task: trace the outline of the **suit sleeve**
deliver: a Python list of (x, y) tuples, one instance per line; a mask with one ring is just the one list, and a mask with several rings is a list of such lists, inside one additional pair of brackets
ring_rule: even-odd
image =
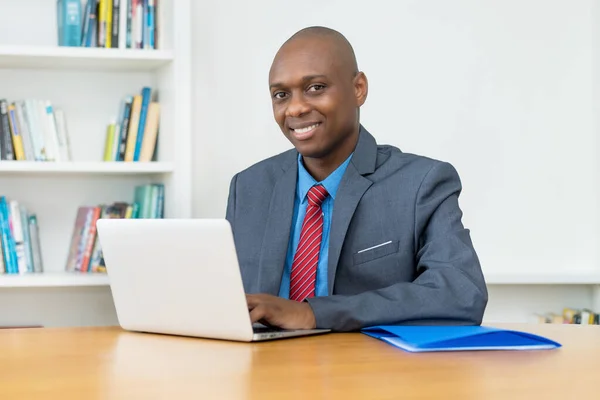
[(368, 326), (384, 324), (445, 324), (480, 325), (488, 298), (487, 291), (479, 260), (473, 247), (469, 232), (462, 224), (462, 213), (457, 200), (462, 189), (460, 179), (455, 169), (449, 163), (436, 163), (425, 176), (417, 192), (414, 209), (416, 277), (413, 282), (398, 282), (387, 287), (350, 296), (337, 295), (307, 299), (315, 315), (317, 327), (332, 329), (336, 331), (352, 331)]
[(230, 224), (233, 231), (234, 227), (235, 216), (236, 200), (236, 193), (237, 173), (231, 180), (230, 185), (227, 204), (226, 213), (226, 218)]

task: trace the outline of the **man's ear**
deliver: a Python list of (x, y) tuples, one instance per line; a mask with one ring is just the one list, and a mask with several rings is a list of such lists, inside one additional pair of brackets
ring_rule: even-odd
[(365, 102), (368, 94), (368, 81), (366, 75), (362, 72), (358, 72), (353, 80), (355, 97), (356, 98), (357, 106), (358, 107), (362, 106)]

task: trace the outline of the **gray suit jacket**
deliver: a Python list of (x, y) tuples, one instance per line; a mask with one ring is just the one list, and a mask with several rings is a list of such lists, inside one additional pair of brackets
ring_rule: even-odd
[[(317, 327), (344, 332), (378, 324), (480, 324), (488, 298), (484, 277), (468, 231), (463, 227), (458, 200), (462, 188), (458, 174), (450, 164), (402, 152), (395, 147), (378, 145), (373, 137), (361, 126), (358, 144), (340, 184), (333, 209), (330, 237), (328, 270), (329, 296), (308, 299), (315, 315)], [(226, 217), (232, 226), (244, 286), (246, 293), (264, 293), (278, 295), (291, 229), (297, 173), (297, 151), (293, 149), (258, 163), (234, 176), (231, 182)]]

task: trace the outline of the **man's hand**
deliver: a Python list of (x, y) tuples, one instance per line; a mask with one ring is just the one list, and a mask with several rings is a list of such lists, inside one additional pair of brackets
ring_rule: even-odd
[(300, 302), (284, 299), (279, 297), (266, 294), (248, 294), (246, 297), (252, 323), (258, 322), (267, 325), (276, 326), (285, 329), (314, 329), (316, 325), (315, 317), (311, 307), (307, 302)]

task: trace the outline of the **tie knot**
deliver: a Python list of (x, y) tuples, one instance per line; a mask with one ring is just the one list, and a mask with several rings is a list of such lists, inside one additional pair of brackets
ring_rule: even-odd
[(309, 189), (307, 196), (308, 198), (308, 203), (313, 206), (320, 207), (322, 203), (328, 195), (327, 190), (321, 185), (315, 185)]

